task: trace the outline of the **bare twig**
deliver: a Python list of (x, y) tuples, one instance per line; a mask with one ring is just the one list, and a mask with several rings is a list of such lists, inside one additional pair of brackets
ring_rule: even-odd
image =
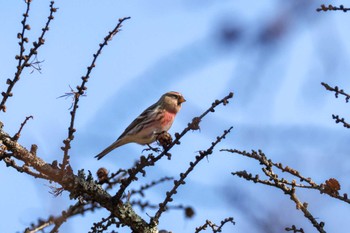
[[(7, 167), (12, 167), (17, 170), (17, 171), (21, 173), (25, 173), (34, 177), (35, 178), (39, 178), (48, 180), (48, 176), (45, 176), (47, 175), (41, 173), (33, 172), (28, 165), (24, 164), (25, 165), (20, 166), (16, 164), (15, 160), (11, 159), (8, 157), (2, 157), (1, 159), (0, 157), (0, 162), (2, 159), (5, 163)], [(8, 156), (10, 156), (9, 154)]]
[(347, 8), (342, 5), (341, 5), (338, 7), (331, 5), (331, 4), (327, 6), (323, 4), (318, 8), (316, 10), (317, 12), (324, 11), (341, 11), (346, 12), (350, 10), (350, 8)]
[(102, 220), (98, 222), (93, 224), (93, 227), (91, 227), (91, 231), (88, 232), (90, 233), (102, 233), (107, 231), (110, 226), (114, 225), (118, 228), (120, 227), (121, 223), (117, 221), (115, 217), (112, 215), (110, 215), (110, 216), (106, 218), (102, 218)]
[(332, 114), (332, 118), (334, 119), (336, 124), (341, 123), (342, 123), (345, 128), (350, 128), (350, 124), (346, 122), (344, 118), (339, 117), (339, 115)]
[(25, 32), (30, 29), (30, 25), (26, 23), (29, 16), (30, 5), (32, 1), (30, 0), (24, 1), (27, 5), (26, 11), (23, 15), (23, 20), (21, 21), (22, 27), (22, 31), (16, 35), (20, 40), (19, 44), (20, 46), (20, 50), (19, 54), (15, 57), (18, 61), (17, 70), (15, 74), (13, 79), (7, 79), (6, 83), (8, 86), (6, 92), (2, 92), (2, 96), (3, 96), (2, 100), (0, 104), (0, 111), (6, 112), (6, 107), (5, 102), (6, 104), (7, 99), (13, 95), (12, 90), (14, 86), (20, 79), (20, 77), (24, 68), (32, 66), (30, 61), (33, 55), (36, 56), (38, 52), (38, 48), (45, 43), (44, 37), (46, 33), (49, 29), (50, 22), (54, 19), (53, 14), (58, 10), (54, 6), (54, 1), (50, 1), (50, 14), (44, 28), (43, 27), (42, 32), (37, 41), (33, 42), (33, 46), (28, 54), (24, 56), (25, 49), (24, 45), (29, 42), (29, 38), (25, 37)]
[(321, 193), (325, 193), (335, 195), (334, 191), (332, 192), (324, 192), (325, 188), (321, 185), (315, 184), (310, 178), (306, 178), (300, 175), (301, 174), (297, 171), (288, 167), (283, 167), (281, 163), (275, 163), (266, 157), (264, 153), (260, 149), (258, 152), (252, 151), (251, 153), (234, 149), (224, 149), (220, 151), (225, 151), (238, 154), (257, 160), (263, 166), (262, 170), (269, 180), (263, 180), (257, 175), (253, 176), (253, 175), (245, 171), (232, 172), (233, 175), (236, 175), (247, 180), (275, 187), (283, 191), (287, 195), (289, 195), (290, 199), (294, 201), (297, 209), (303, 211), (304, 215), (312, 224), (319, 232), (323, 233), (326, 231), (322, 228), (324, 227), (324, 222), (318, 222), (315, 217), (311, 214), (307, 208), (309, 204), (305, 202), (303, 203), (299, 200), (296, 194), (296, 189), (297, 187), (295, 179), (291, 182), (286, 182), (285, 178), (280, 178), (273, 170), (273, 166), (279, 169), (283, 172), (287, 172), (293, 175), (310, 184), (310, 188), (318, 189)]
[(152, 181), (151, 183), (147, 184), (146, 184), (142, 186), (137, 190), (130, 190), (132, 191), (128, 194), (131, 196), (135, 194), (138, 194), (142, 196), (143, 197), (145, 196), (144, 191), (149, 189), (161, 183), (165, 183), (163, 182), (168, 181), (175, 179), (172, 177), (164, 177), (158, 180)]
[(292, 225), (292, 227), (286, 227), (285, 230), (288, 231), (292, 231), (294, 233), (299, 233), (297, 232), (301, 233), (305, 233), (304, 232), (303, 228), (298, 229), (295, 225)]
[(29, 119), (33, 119), (33, 116), (28, 116), (21, 124), (20, 128), (17, 133), (13, 136), (13, 140), (17, 141), (19, 138), (22, 130), (25, 125)]
[(74, 101), (72, 110), (70, 112), (71, 116), (70, 125), (68, 129), (68, 134), (67, 138), (63, 141), (64, 145), (64, 146), (60, 148), (63, 150), (64, 154), (61, 169), (62, 167), (62, 171), (64, 171), (69, 162), (69, 156), (68, 152), (71, 147), (70, 143), (74, 138), (74, 133), (76, 130), (74, 127), (75, 122), (75, 118), (78, 107), (79, 99), (80, 101), (80, 96), (84, 95), (84, 94), (87, 89), (86, 84), (88, 81), (91, 72), (96, 65), (96, 61), (103, 49), (113, 37), (115, 35), (121, 30), (122, 24), (124, 21), (130, 19), (130, 17), (125, 17), (120, 19), (119, 19), (118, 23), (114, 29), (108, 33), (109, 34), (105, 37), (103, 42), (99, 44), (99, 48), (95, 54), (93, 54), (93, 59), (91, 63), (87, 68), (87, 73), (82, 77), (82, 81), (81, 85), (76, 87), (76, 91), (74, 91)]
[(58, 231), (60, 227), (68, 218), (81, 214), (83, 214), (89, 211), (93, 211), (97, 208), (99, 208), (99, 206), (95, 203), (86, 203), (78, 202), (75, 205), (71, 205), (67, 210), (63, 211), (62, 211), (61, 215), (54, 217), (56, 216), (49, 216), (46, 220), (40, 219), (37, 223), (33, 224), (24, 231), (25, 233), (29, 233), (29, 232), (33, 233), (39, 231), (39, 230), (43, 230), (47, 227), (54, 225), (53, 229), (49, 232), (55, 233), (53, 232), (58, 232)]
[[(348, 103), (350, 99), (350, 95), (345, 92), (344, 91), (343, 89), (339, 89), (339, 87), (338, 86), (332, 87), (327, 84), (323, 82), (320, 84), (323, 85), (326, 89), (327, 90), (335, 93), (335, 97), (338, 98), (339, 96), (340, 95), (345, 96), (345, 101)], [(332, 117), (335, 121), (335, 123), (342, 123), (345, 128), (350, 128), (350, 124), (346, 122), (344, 118), (342, 118), (338, 115), (333, 114)]]
[[(179, 205), (168, 205), (167, 208), (169, 210), (183, 210), (186, 218), (191, 218), (193, 217), (195, 213), (192, 207), (188, 206), (185, 206), (181, 204), (177, 204)], [(143, 211), (147, 208), (151, 209), (155, 209), (159, 208), (159, 205), (150, 203), (149, 201), (134, 200), (129, 203), (133, 206), (138, 206)]]
[(325, 87), (326, 90), (330, 91), (335, 92), (335, 97), (338, 98), (340, 94), (341, 95), (345, 96), (346, 103), (347, 101), (348, 103), (350, 99), (350, 95), (346, 93), (345, 93), (343, 89), (339, 89), (339, 87), (338, 86), (332, 87), (327, 84), (328, 83), (321, 82), (321, 85)]
[(208, 149), (204, 151), (200, 151), (196, 158), (194, 162), (191, 162), (189, 167), (184, 173), (180, 173), (180, 179), (174, 181), (174, 185), (172, 189), (168, 192), (166, 192), (166, 197), (163, 202), (159, 204), (159, 208), (155, 215), (150, 221), (156, 224), (157, 224), (162, 213), (166, 211), (167, 207), (167, 204), (173, 200), (172, 196), (177, 193), (177, 188), (178, 190), (179, 186), (185, 184), (185, 180), (187, 176), (191, 173), (198, 163), (204, 159), (204, 158), (213, 153), (214, 148), (221, 140), (225, 138), (227, 134), (231, 131), (233, 127), (231, 127), (227, 130), (225, 130), (223, 134), (219, 137), (217, 137), (215, 142), (212, 142), (212, 144)]
[(207, 227), (209, 227), (211, 228), (213, 233), (221, 232), (222, 231), (222, 227), (227, 223), (230, 222), (234, 225), (235, 223), (232, 217), (230, 217), (221, 221), (220, 226), (218, 226), (210, 221), (208, 220), (206, 220), (206, 221), (202, 226), (198, 227), (195, 229), (195, 233), (197, 233), (207, 229)]

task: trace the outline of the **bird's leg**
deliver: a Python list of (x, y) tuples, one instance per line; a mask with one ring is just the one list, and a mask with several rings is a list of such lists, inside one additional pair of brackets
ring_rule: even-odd
[(147, 148), (142, 150), (142, 152), (145, 151), (153, 151), (157, 153), (161, 151), (160, 150), (158, 147), (153, 147), (149, 144), (145, 144), (149, 147)]

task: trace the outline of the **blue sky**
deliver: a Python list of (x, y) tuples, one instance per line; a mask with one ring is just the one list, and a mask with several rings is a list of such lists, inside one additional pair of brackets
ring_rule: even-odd
[[(14, 134), (25, 117), (32, 114), (35, 118), (25, 126), (20, 142), (27, 147), (36, 143), (39, 147), (38, 154), (47, 161), (60, 159), (62, 140), (66, 137), (69, 120), (70, 99), (57, 98), (79, 83), (92, 59), (92, 55), (108, 31), (112, 29), (120, 17), (131, 16), (123, 25), (123, 29), (105, 49), (100, 57), (88, 83), (87, 97), (81, 99), (76, 125), (77, 131), (71, 152), (73, 169), (97, 170), (101, 165), (112, 171), (121, 167), (128, 168), (139, 157), (142, 147), (133, 143), (116, 150), (99, 162), (92, 157), (117, 138), (124, 129), (140, 112), (153, 103), (165, 92), (172, 90), (181, 91), (187, 100), (169, 133), (180, 132), (193, 117), (199, 115), (208, 108), (213, 100), (221, 98), (231, 91), (236, 94), (228, 107), (220, 107), (201, 122), (201, 131), (188, 133), (179, 147), (174, 148), (172, 161), (162, 161), (149, 171), (147, 179), (141, 179), (139, 184), (165, 176), (176, 176), (185, 169), (198, 150), (206, 149), (214, 139), (230, 126), (234, 126), (234, 130), (207, 161), (203, 161), (189, 177), (186, 186), (180, 188), (173, 202), (194, 206), (196, 214), (193, 220), (186, 220), (181, 212), (176, 210), (164, 215), (160, 227), (177, 232), (191, 232), (208, 219), (217, 222), (232, 215), (238, 224), (225, 227), (226, 232), (267, 232), (259, 223), (275, 219), (283, 227), (295, 224), (311, 233), (312, 227), (289, 199), (277, 190), (249, 183), (231, 175), (232, 171), (245, 170), (258, 174), (261, 170), (255, 162), (217, 151), (222, 148), (261, 149), (272, 159), (300, 170), (306, 176), (312, 176), (318, 184), (333, 176), (338, 179), (345, 193), (349, 188), (349, 150), (346, 146), (350, 138), (347, 130), (333, 123), (330, 115), (334, 113), (347, 117), (349, 113), (343, 100), (334, 98), (333, 94), (325, 91), (320, 82), (341, 86), (348, 91), (349, 34), (348, 15), (341, 12), (316, 13), (317, 2), (281, 1), (270, 0), (259, 3), (252, 1), (132, 1), (57, 1), (58, 11), (47, 35), (45, 44), (39, 52), (39, 60), (44, 60), (41, 73), (26, 71), (14, 91), (14, 97), (8, 100), (8, 112), (1, 117), (7, 131)], [(52, 197), (48, 182), (39, 181), (6, 167), (1, 163), (0, 185), (5, 188), (0, 195), (1, 204), (6, 211), (6, 217), (0, 218), (0, 232), (23, 231), (32, 221), (53, 214), (58, 214), (68, 205), (74, 203), (66, 196)], [(16, 38), (25, 7), (22, 1), (0, 2), (1, 51), (0, 88), (5, 89), (5, 80), (13, 76), (16, 65), (15, 56), (19, 50)], [(313, 192), (300, 192), (301, 198), (309, 203), (310, 211), (325, 222), (328, 232), (344, 232), (349, 222), (346, 205)], [(28, 35), (31, 42), (36, 38), (47, 18), (49, 1), (33, 0), (29, 21), (32, 29)], [(103, 211), (76, 217), (63, 225), (62, 232), (87, 232), (93, 223), (109, 215)], [(149, 198), (154, 204), (162, 201), (167, 190), (172, 186), (168, 183), (147, 192)]]

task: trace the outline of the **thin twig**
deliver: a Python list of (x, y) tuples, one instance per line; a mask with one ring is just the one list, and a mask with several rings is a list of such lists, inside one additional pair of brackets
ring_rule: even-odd
[(221, 232), (222, 231), (222, 227), (227, 223), (230, 222), (234, 225), (235, 225), (235, 221), (234, 223), (232, 216), (221, 221), (220, 226), (218, 226), (210, 221), (208, 220), (206, 220), (206, 221), (202, 226), (198, 227), (195, 229), (195, 233), (198, 233), (202, 231), (207, 229), (207, 227), (209, 227), (211, 228), (213, 233)]
[(82, 77), (82, 81), (81, 85), (76, 87), (77, 91), (74, 91), (74, 101), (72, 110), (70, 112), (71, 117), (69, 129), (68, 127), (68, 134), (67, 138), (63, 141), (64, 145), (64, 146), (60, 148), (63, 150), (64, 154), (61, 169), (62, 167), (62, 171), (64, 171), (69, 162), (69, 156), (68, 152), (71, 147), (70, 143), (74, 138), (74, 132), (77, 130), (74, 128), (75, 122), (76, 112), (77, 112), (79, 100), (80, 100), (80, 96), (84, 95), (84, 94), (87, 89), (86, 84), (88, 81), (91, 72), (96, 65), (96, 61), (103, 49), (113, 37), (115, 35), (121, 30), (122, 24), (124, 21), (130, 19), (130, 17), (125, 17), (120, 19), (119, 19), (118, 23), (114, 29), (108, 33), (109, 34), (105, 37), (103, 42), (99, 44), (99, 48), (95, 54), (93, 54), (93, 59), (91, 63), (87, 68), (87, 72), (84, 77), (83, 75)]
[[(21, 173), (25, 173), (29, 175), (34, 177), (35, 178), (39, 178), (47, 180), (49, 180), (49, 177), (41, 173), (34, 172), (30, 169), (28, 165), (24, 164), (25, 165), (20, 166), (16, 164), (15, 160), (11, 159), (8, 157), (2, 157), (1, 159), (0, 157), (0, 162), (2, 159), (5, 163), (7, 167), (12, 167), (17, 170), (17, 171)], [(7, 156), (6, 154), (5, 156)]]
[(17, 133), (13, 136), (13, 140), (17, 141), (19, 138), (22, 130), (25, 125), (29, 119), (33, 119), (33, 116), (28, 116), (21, 124), (20, 128)]
[[(284, 178), (280, 178), (273, 170), (273, 166), (277, 168), (284, 172), (287, 172), (293, 175), (298, 177), (301, 181), (305, 181), (309, 183), (314, 188), (319, 190), (328, 194), (321, 186), (317, 186), (311, 179), (301, 176), (299, 172), (295, 170), (288, 167), (283, 167), (281, 163), (273, 163), (269, 158), (268, 160), (266, 156), (261, 150), (257, 151), (259, 152), (253, 151), (251, 153), (234, 149), (223, 149), (219, 151), (225, 151), (242, 155), (257, 160), (263, 166), (262, 170), (269, 180), (264, 180), (260, 179), (259, 175), (253, 175), (245, 171), (232, 172), (232, 175), (236, 175), (249, 181), (253, 181), (255, 183), (259, 183), (275, 187), (283, 191), (287, 195), (289, 195), (290, 199), (295, 202), (297, 209), (302, 211), (304, 215), (320, 233), (325, 233), (324, 226), (324, 222), (318, 222), (314, 216), (309, 212), (308, 208), (308, 203), (302, 203), (298, 198), (296, 194), (296, 181), (288, 182), (286, 183)], [(287, 184), (292, 183), (290, 188)]]
[(339, 87), (338, 86), (332, 87), (326, 83), (322, 82), (321, 81), (321, 85), (325, 87), (326, 90), (333, 92), (335, 92), (335, 97), (338, 98), (340, 94), (341, 95), (345, 96), (346, 103), (347, 101), (348, 103), (350, 99), (350, 95), (345, 92), (344, 91), (343, 89), (339, 89)]
[(117, 221), (115, 216), (111, 215), (110, 216), (106, 218), (102, 218), (102, 220), (96, 223), (95, 222), (91, 228), (91, 231), (87, 232), (90, 233), (102, 233), (107, 231), (110, 226), (115, 225), (117, 229), (118, 228), (120, 227), (121, 223)]
[(184, 173), (180, 173), (180, 179), (174, 181), (174, 185), (172, 189), (170, 191), (166, 192), (166, 197), (163, 202), (159, 204), (159, 208), (155, 215), (151, 220), (151, 224), (153, 221), (153, 223), (158, 224), (161, 214), (166, 211), (167, 207), (167, 204), (173, 200), (172, 196), (177, 193), (177, 188), (178, 190), (179, 186), (185, 184), (185, 180), (186, 178), (193, 170), (199, 162), (203, 160), (204, 158), (213, 153), (214, 148), (221, 140), (225, 138), (227, 134), (231, 131), (233, 127), (228, 128), (230, 129), (224, 131), (224, 132), (221, 136), (216, 138), (216, 141), (212, 142), (211, 146), (206, 150), (205, 151), (201, 151), (200, 150), (199, 155), (197, 155), (194, 162), (190, 162), (190, 166), (189, 167)]
[(157, 185), (166, 182), (164, 181), (169, 181), (175, 179), (172, 177), (164, 177), (158, 180), (152, 181), (151, 183), (143, 185), (137, 190), (131, 190), (129, 194), (127, 194), (131, 196), (135, 194), (139, 194), (143, 197), (145, 196), (144, 191), (145, 191)]
[(317, 12), (324, 11), (341, 11), (346, 12), (350, 10), (350, 8), (347, 8), (342, 5), (341, 5), (338, 7), (331, 5), (331, 4), (327, 6), (323, 4), (318, 8), (316, 10)]
[(54, 1), (50, 1), (50, 14), (44, 28), (43, 27), (42, 32), (37, 41), (33, 42), (33, 46), (28, 54), (24, 55), (25, 50), (24, 45), (29, 42), (29, 38), (25, 37), (25, 32), (30, 29), (30, 25), (26, 23), (29, 16), (30, 5), (32, 1), (30, 0), (24, 1), (27, 5), (26, 11), (23, 15), (23, 20), (21, 21), (22, 27), (22, 31), (16, 35), (20, 40), (19, 44), (20, 46), (20, 50), (19, 54), (14, 57), (18, 60), (17, 71), (16, 71), (13, 79), (7, 79), (6, 83), (8, 86), (6, 92), (2, 92), (2, 96), (3, 96), (2, 100), (0, 104), (0, 111), (6, 112), (6, 107), (5, 102), (6, 104), (7, 99), (13, 95), (12, 90), (17, 82), (20, 80), (20, 77), (24, 68), (32, 66), (30, 61), (33, 55), (37, 55), (39, 47), (43, 45), (45, 42), (44, 36), (49, 29), (50, 22), (54, 19), (53, 14), (58, 10), (54, 6)]
[(298, 229), (295, 225), (292, 225), (292, 227), (286, 227), (285, 230), (288, 231), (292, 231), (294, 233), (304, 233), (304, 232), (303, 228)]
[(45, 220), (40, 219), (37, 223), (33, 224), (32, 223), (30, 228), (28, 227), (25, 231), (25, 233), (32, 233), (40, 231), (38, 230), (43, 230), (47, 227), (54, 225), (53, 229), (50, 231), (51, 233), (58, 232), (58, 231), (60, 227), (68, 218), (81, 214), (81, 215), (89, 211), (93, 211), (98, 208), (101, 208), (95, 203), (83, 203), (78, 201), (76, 204), (69, 206), (67, 210), (63, 211), (62, 211), (61, 215), (54, 217), (56, 216), (50, 216)]
[(350, 128), (350, 124), (346, 122), (344, 118), (342, 118), (338, 115), (332, 114), (332, 118), (334, 119), (336, 124), (341, 123), (343, 124), (343, 127), (348, 128)]

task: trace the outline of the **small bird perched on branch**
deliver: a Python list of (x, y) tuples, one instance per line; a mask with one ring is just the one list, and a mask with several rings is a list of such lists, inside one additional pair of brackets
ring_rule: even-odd
[(149, 107), (138, 116), (125, 130), (116, 141), (96, 156), (94, 158), (100, 159), (110, 152), (116, 148), (128, 143), (134, 142), (142, 145), (149, 144), (157, 140), (158, 135), (170, 129), (177, 113), (181, 110), (181, 104), (186, 101), (181, 93), (173, 91), (163, 94), (157, 102)]

